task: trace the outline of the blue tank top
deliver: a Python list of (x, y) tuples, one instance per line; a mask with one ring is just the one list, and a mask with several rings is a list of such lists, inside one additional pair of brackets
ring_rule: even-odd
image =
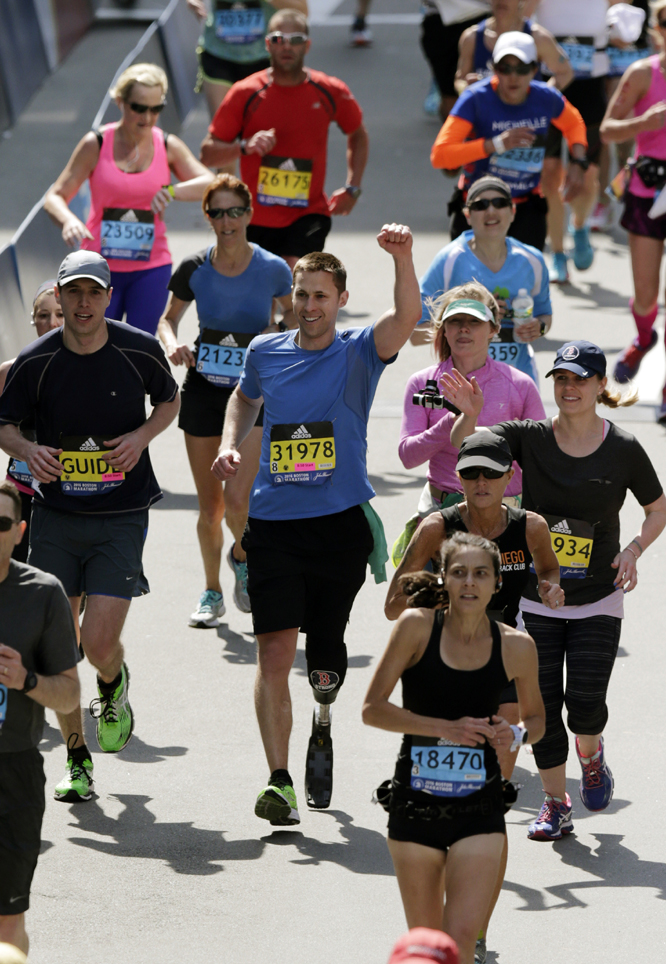
[[(493, 65), (492, 54), (485, 45), (484, 40), (484, 33), (488, 18), (486, 18), (478, 24), (476, 35), (472, 71), (480, 76), (481, 79), (493, 75)], [(532, 24), (530, 20), (526, 19), (522, 30), (532, 37)], [(541, 80), (542, 76), (539, 69), (535, 76), (535, 80)]]

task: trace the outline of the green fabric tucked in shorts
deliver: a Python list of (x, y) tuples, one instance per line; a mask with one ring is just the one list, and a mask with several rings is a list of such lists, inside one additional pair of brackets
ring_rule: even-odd
[[(407, 522), (404, 529), (394, 543), (391, 552), (391, 560), (395, 568), (397, 568), (403, 557), (410, 542), (420, 523), (425, 516), (421, 516), (417, 511)], [(443, 501), (436, 500), (433, 496), (433, 502), (437, 510), (449, 507), (463, 501), (464, 497), (462, 493), (448, 493)]]

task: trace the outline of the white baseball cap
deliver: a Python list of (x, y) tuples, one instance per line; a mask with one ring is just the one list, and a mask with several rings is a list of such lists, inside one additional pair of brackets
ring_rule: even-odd
[(526, 64), (537, 63), (539, 59), (535, 42), (531, 35), (521, 31), (509, 31), (500, 35), (495, 45), (493, 53), (493, 63), (499, 63), (506, 55), (513, 55)]

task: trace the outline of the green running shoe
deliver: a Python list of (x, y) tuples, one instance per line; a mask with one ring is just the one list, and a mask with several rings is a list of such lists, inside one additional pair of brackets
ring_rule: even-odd
[(293, 786), (280, 782), (276, 782), (267, 786), (258, 796), (255, 806), (255, 815), (263, 819), (269, 820), (272, 826), (292, 826), (300, 823), (300, 818), (297, 808), (296, 795)]
[(104, 752), (114, 753), (122, 750), (130, 740), (133, 731), (134, 721), (132, 710), (128, 700), (128, 693), (130, 676), (127, 666), (123, 663), (121, 671), (121, 681), (117, 688), (111, 693), (105, 694), (100, 688), (98, 679), (98, 688), (99, 698), (91, 702), (89, 710), (92, 717), (98, 720), (97, 727), (97, 738), (100, 749)]
[(54, 790), (54, 800), (71, 803), (84, 802), (90, 800), (94, 789), (93, 772), (93, 761), (89, 758), (85, 758), (80, 762), (75, 761), (72, 757), (68, 757), (66, 767), (66, 773), (64, 777), (56, 786)]

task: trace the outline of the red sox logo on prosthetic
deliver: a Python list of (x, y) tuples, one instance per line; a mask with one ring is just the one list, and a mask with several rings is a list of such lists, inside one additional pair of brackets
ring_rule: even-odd
[(329, 692), (334, 689), (339, 685), (340, 679), (339, 675), (332, 671), (312, 671), (310, 674), (310, 681), (311, 685), (316, 691), (324, 693)]

